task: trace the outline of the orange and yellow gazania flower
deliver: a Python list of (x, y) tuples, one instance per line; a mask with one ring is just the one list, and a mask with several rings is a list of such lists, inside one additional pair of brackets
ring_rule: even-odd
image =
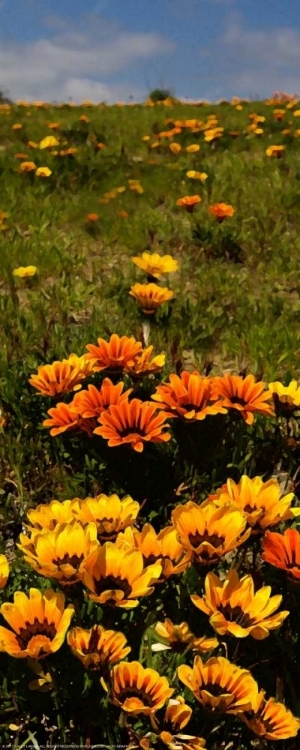
[[(183, 697), (177, 696), (175, 699), (171, 698), (168, 703), (164, 715), (162, 719), (158, 718), (156, 713), (150, 716), (152, 727), (157, 734), (159, 747), (164, 747), (170, 750), (205, 750), (206, 744), (204, 739), (202, 738), (186, 734), (185, 731), (182, 735), (181, 730), (185, 728), (192, 716), (192, 710), (185, 702)], [(150, 750), (151, 746), (150, 740), (148, 745), (143, 744), (148, 740), (147, 736), (141, 743), (142, 750)]]
[(300, 728), (300, 719), (295, 717), (282, 703), (278, 702), (273, 698), (264, 699), (264, 691), (261, 691), (259, 698), (259, 705), (256, 712), (247, 712), (240, 717), (254, 733), (265, 740), (285, 740), (296, 736)]
[(156, 404), (149, 402), (143, 402), (139, 399), (134, 398), (130, 401), (124, 401), (117, 406), (112, 406), (100, 415), (99, 420), (101, 427), (96, 428), (95, 433), (100, 435), (107, 440), (110, 447), (116, 447), (122, 445), (129, 445), (136, 451), (141, 453), (144, 449), (144, 444), (150, 442), (159, 443), (168, 441), (171, 437), (170, 433), (164, 431), (169, 425), (165, 423), (168, 417), (163, 411), (158, 412)]
[(184, 505), (179, 505), (172, 511), (172, 521), (177, 531), (178, 537), (183, 547), (193, 552), (195, 561), (204, 564), (209, 565), (219, 561), (219, 559), (230, 551), (235, 549), (248, 539), (251, 529), (245, 530), (247, 521), (244, 515), (238, 510), (226, 507), (218, 508), (213, 502), (200, 506), (190, 501)]
[(21, 172), (30, 172), (36, 170), (36, 164), (32, 161), (23, 161), (20, 165), (19, 169), (20, 169)]
[(246, 516), (248, 525), (251, 526), (252, 533), (263, 533), (268, 528), (284, 521), (292, 519), (300, 515), (300, 508), (291, 508), (291, 504), (294, 497), (294, 493), (289, 493), (281, 498), (281, 487), (276, 479), (271, 479), (265, 482), (258, 476), (251, 479), (244, 474), (238, 484), (231, 479), (213, 494), (211, 494), (205, 504), (212, 501), (219, 507), (229, 506), (238, 509)]
[(172, 526), (168, 526), (162, 530), (157, 534), (151, 524), (146, 523), (141, 531), (134, 529), (128, 529), (119, 539), (121, 544), (127, 543), (141, 552), (146, 566), (155, 562), (159, 562), (162, 567), (160, 579), (165, 580), (173, 575), (183, 573), (189, 566), (191, 561), (192, 553), (184, 548), (178, 540), (176, 529)]
[(182, 147), (179, 143), (173, 142), (175, 143), (171, 143), (169, 146), (170, 151), (175, 155), (176, 155), (181, 152), (182, 148)]
[(208, 210), (211, 215), (213, 216), (220, 222), (224, 221), (225, 218), (234, 216), (235, 210), (232, 205), (224, 203), (215, 203), (214, 205), (210, 206)]
[(23, 592), (19, 591), (14, 594), (14, 603), (3, 603), (0, 610), (10, 629), (0, 625), (0, 651), (5, 652), (16, 658), (30, 658), (39, 659), (57, 651), (61, 647), (75, 609), (71, 604), (65, 609), (65, 596), (61, 593), (56, 593), (49, 589), (42, 594), (39, 590), (31, 587), (28, 598)]
[(150, 276), (155, 278), (159, 278), (167, 273), (172, 273), (178, 270), (178, 262), (169, 255), (160, 256), (159, 253), (149, 253), (145, 252), (140, 256), (136, 256), (131, 258), (134, 264), (144, 271)]
[(58, 140), (53, 136), (46, 136), (39, 144), (39, 148), (42, 149), (50, 148), (55, 147), (59, 145), (59, 140)]
[(52, 172), (48, 167), (44, 166), (42, 167), (38, 167), (40, 168), (36, 169), (35, 175), (38, 177), (46, 178), (50, 176), (52, 173)]
[(300, 582), (300, 532), (296, 529), (287, 529), (283, 534), (267, 531), (264, 537), (262, 545), (263, 552), (262, 557), (265, 561), (272, 565), (285, 571), (292, 580), (298, 583)]
[(276, 414), (288, 417), (295, 411), (300, 410), (300, 386), (296, 380), (292, 380), (288, 386), (284, 386), (280, 381), (276, 381), (269, 384), (269, 389), (273, 396)]
[(140, 507), (139, 503), (135, 501), (128, 495), (121, 500), (115, 493), (110, 496), (101, 494), (95, 498), (89, 497), (80, 501), (74, 506), (74, 517), (83, 525), (90, 523), (95, 523), (97, 527), (97, 535), (100, 542), (111, 541), (115, 541), (119, 533), (132, 526), (136, 520)]
[(186, 178), (187, 177), (190, 179), (200, 180), (202, 182), (206, 182), (204, 181), (208, 178), (208, 174), (203, 172), (204, 173), (197, 171), (193, 170), (189, 170), (186, 174)]
[(145, 314), (153, 314), (160, 306), (174, 297), (174, 292), (166, 287), (161, 287), (154, 283), (144, 284), (136, 283), (131, 288), (129, 294), (135, 298), (138, 304), (142, 309)]
[(223, 406), (221, 401), (210, 403), (210, 399), (212, 390), (212, 379), (201, 376), (198, 371), (189, 372), (184, 370), (180, 375), (172, 374), (169, 377), (169, 382), (158, 385), (152, 399), (163, 405), (164, 409), (172, 414), (176, 417), (181, 417), (189, 421), (202, 420), (209, 415), (226, 414), (227, 410)]
[(83, 419), (82, 417), (72, 410), (72, 404), (67, 404), (63, 402), (58, 402), (55, 408), (50, 408), (47, 413), (48, 413), (50, 418), (46, 419), (42, 423), (44, 427), (50, 427), (50, 435), (54, 437), (67, 431), (82, 430), (86, 432), (91, 438), (95, 425), (94, 420)]
[(53, 396), (79, 390), (81, 386), (82, 381), (90, 375), (93, 371), (93, 360), (88, 360), (84, 357), (79, 357), (75, 354), (71, 354), (68, 358), (61, 361), (56, 361), (51, 364), (43, 365), (39, 366), (37, 374), (33, 374), (29, 380), (29, 383), (44, 396)]
[(132, 362), (138, 354), (142, 354), (142, 344), (131, 337), (124, 336), (120, 337), (116, 334), (112, 334), (109, 343), (102, 338), (98, 338), (98, 345), (89, 344), (87, 347), (89, 353), (85, 355), (85, 358), (95, 360), (94, 371), (100, 371), (107, 369), (111, 372), (118, 373), (122, 372), (128, 362)]
[(105, 378), (102, 383), (100, 389), (90, 383), (87, 389), (76, 393), (70, 406), (73, 412), (84, 419), (95, 419), (95, 428), (97, 425), (96, 419), (111, 405), (118, 405), (128, 398), (133, 389), (129, 389), (123, 393), (124, 385), (123, 381), (114, 385), (109, 378)]
[(245, 377), (231, 374), (227, 371), (223, 377), (213, 377), (212, 396), (212, 400), (218, 400), (222, 399), (222, 405), (228, 409), (233, 409), (239, 412), (248, 425), (252, 425), (254, 420), (254, 413), (273, 416), (274, 412), (271, 404), (266, 403), (272, 396), (271, 392), (265, 389), (265, 382), (256, 382), (254, 377), (251, 373)]
[(181, 198), (180, 198), (176, 201), (176, 205), (185, 208), (189, 213), (193, 212), (196, 205), (201, 202), (201, 197), (198, 195), (194, 195), (192, 196), (185, 196)]
[(145, 668), (137, 661), (128, 663), (122, 662), (113, 668), (110, 676), (111, 688), (111, 697), (113, 702), (124, 711), (132, 715), (150, 715), (162, 708), (166, 701), (170, 698), (174, 691), (170, 686), (166, 677), (161, 677), (157, 671), (151, 668)]
[(21, 266), (13, 270), (13, 275), (14, 277), (25, 278), (29, 278), (35, 275), (37, 271), (37, 267), (32, 265), (24, 267)]
[(77, 521), (70, 524), (57, 524), (53, 530), (40, 531), (33, 528), (30, 538), (21, 532), (18, 547), (22, 552), (27, 563), (42, 576), (58, 580), (63, 585), (68, 586), (82, 580), (83, 566), (88, 556), (98, 549), (99, 545), (97, 538), (97, 528), (95, 523), (91, 523), (84, 527)]
[(285, 145), (272, 145), (274, 146), (269, 146), (266, 150), (266, 155), (270, 157), (274, 157), (281, 158), (286, 147)]
[(86, 669), (101, 671), (102, 673), (106, 674), (108, 667), (125, 658), (131, 650), (127, 643), (126, 637), (120, 632), (105, 629), (99, 625), (95, 625), (87, 631), (80, 627), (76, 627), (69, 631), (67, 637), (67, 641), (73, 653), (82, 663)]
[(239, 714), (246, 711), (256, 710), (258, 705), (259, 697), (257, 684), (250, 672), (231, 663), (225, 657), (212, 657), (204, 664), (200, 656), (196, 656), (193, 667), (182, 665), (178, 668), (179, 679), (192, 691), (197, 701), (210, 710), (224, 713)]
[(74, 510), (81, 501), (76, 498), (73, 499), (61, 501), (54, 499), (48, 504), (41, 504), (27, 511), (27, 517), (30, 523), (31, 527), (26, 526), (32, 531), (33, 527), (39, 530), (48, 529), (53, 530), (57, 524), (70, 523), (75, 520)]
[(5, 555), (4, 554), (0, 554), (0, 590), (4, 588), (7, 582), (9, 575), (9, 566), (8, 561)]
[(164, 622), (164, 623), (158, 621), (154, 627), (154, 632), (162, 639), (163, 643), (153, 644), (152, 649), (155, 652), (170, 649), (176, 652), (185, 651), (188, 647), (197, 652), (204, 653), (212, 650), (218, 646), (218, 640), (215, 638), (210, 638), (205, 636), (197, 638), (191, 631), (187, 623), (183, 622), (178, 625), (174, 625), (172, 621), (167, 617)]
[(154, 590), (153, 585), (161, 575), (161, 565), (157, 562), (145, 568), (142, 553), (127, 546), (119, 546), (112, 542), (107, 542), (96, 550), (84, 561), (83, 583), (89, 590), (89, 598), (102, 605), (108, 604), (127, 609), (135, 607), (139, 604), (139, 598), (151, 594)]
[(236, 570), (230, 570), (227, 574), (225, 580), (221, 581), (219, 577), (213, 573), (208, 573), (205, 580), (205, 596), (192, 595), (191, 600), (196, 607), (209, 616), (209, 622), (219, 635), (232, 635), (239, 638), (243, 638), (249, 635), (258, 640), (262, 640), (269, 636), (269, 631), (279, 628), (288, 615), (289, 611), (284, 611), (274, 614), (282, 602), (282, 595), (271, 596), (271, 586), (264, 586), (255, 593), (253, 580), (251, 575), (246, 575), (240, 579)]
[(154, 347), (151, 345), (138, 354), (131, 362), (127, 363), (125, 370), (133, 379), (142, 377), (149, 374), (155, 374), (163, 368), (165, 364), (165, 354), (163, 353), (156, 355), (151, 359)]

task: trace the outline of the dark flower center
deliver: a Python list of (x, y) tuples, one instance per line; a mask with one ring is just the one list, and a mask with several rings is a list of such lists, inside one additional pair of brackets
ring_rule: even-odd
[(149, 706), (150, 707), (154, 705), (154, 700), (153, 702), (152, 696), (147, 693), (143, 689), (139, 689), (135, 686), (127, 686), (123, 689), (122, 689), (118, 695), (118, 701), (123, 702), (128, 698), (132, 696), (139, 698), (145, 706)]
[(120, 436), (123, 437), (127, 437), (128, 435), (137, 434), (143, 436), (145, 436), (145, 430), (144, 430), (140, 428), (135, 425), (132, 426), (124, 429), (125, 430), (119, 431)]
[(28, 644), (34, 636), (41, 635), (48, 637), (52, 641), (55, 637), (57, 632), (54, 623), (49, 623), (46, 619), (42, 622), (35, 618), (33, 623), (26, 622), (25, 628), (21, 628), (19, 634), (16, 634), (16, 639), (22, 651), (27, 648)]
[(53, 564), (57, 565), (59, 567), (63, 565), (69, 565), (76, 569), (78, 569), (80, 565), (84, 558), (84, 554), (78, 555), (74, 555), (70, 556), (67, 552), (62, 558), (57, 558), (53, 560)]
[(121, 590), (124, 594), (124, 598), (127, 598), (131, 594), (132, 588), (128, 580), (118, 577), (110, 576), (106, 576), (108, 577), (102, 578), (98, 581), (94, 579), (94, 583), (96, 594), (99, 595), (106, 591), (111, 590)]
[(90, 637), (87, 646), (83, 645), (82, 648), (82, 652), (85, 654), (95, 653), (98, 649), (98, 646), (100, 637), (99, 635), (97, 626), (95, 626), (91, 631)]
[(219, 697), (227, 693), (227, 690), (219, 684), (207, 683), (208, 684), (203, 684), (201, 689), (206, 691), (215, 697)]
[(227, 621), (234, 622), (239, 625), (246, 628), (249, 627), (255, 623), (255, 619), (251, 618), (248, 614), (246, 614), (240, 606), (232, 607), (228, 604), (225, 606), (219, 605), (218, 609), (224, 616)]
[[(210, 543), (213, 547), (217, 548), (221, 546), (224, 542), (224, 537), (218, 536), (220, 535), (214, 534), (210, 535), (207, 531), (203, 534), (200, 534), (198, 531), (194, 534), (190, 534), (189, 537), (190, 544), (196, 549), (203, 543), (206, 542)], [(201, 556), (205, 557), (206, 553), (201, 551)]]
[(248, 403), (244, 400), (244, 399), (238, 396), (231, 396), (230, 399), (231, 403), (236, 404), (238, 404), (244, 406)]

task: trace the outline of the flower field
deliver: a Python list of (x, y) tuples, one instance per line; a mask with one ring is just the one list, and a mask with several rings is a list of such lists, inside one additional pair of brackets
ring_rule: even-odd
[(42, 102), (0, 104), (0, 382), (0, 744), (7, 748), (118, 747), (136, 750), (300, 750), (300, 698), (298, 680), (300, 665), (300, 328), (300, 140), (300, 100), (279, 93), (264, 102), (239, 101), (189, 104), (170, 99), (158, 103), (103, 105), (49, 105)]

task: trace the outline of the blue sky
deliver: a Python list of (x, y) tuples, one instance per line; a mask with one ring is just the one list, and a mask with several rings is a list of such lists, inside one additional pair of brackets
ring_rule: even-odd
[(131, 95), (136, 100), (143, 100), (154, 86), (169, 87), (181, 98), (217, 100), (235, 95), (250, 97), (266, 97), (277, 89), (300, 94), (300, 4), (298, 0), (0, 0), (0, 88), (8, 89), (12, 98), (18, 99), (58, 101), (90, 99), (94, 101), (127, 101)]

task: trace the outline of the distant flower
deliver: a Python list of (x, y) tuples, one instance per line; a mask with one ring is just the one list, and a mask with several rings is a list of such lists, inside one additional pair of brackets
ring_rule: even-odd
[(60, 128), (60, 123), (57, 122), (53, 122), (48, 124), (48, 128), (52, 130), (56, 130)]
[(156, 562), (145, 569), (142, 553), (127, 546), (119, 547), (114, 542), (106, 542), (100, 546), (84, 560), (83, 582), (89, 591), (89, 598), (99, 604), (115, 606), (122, 608), (129, 609), (136, 607), (139, 603), (139, 598), (153, 593), (153, 585), (159, 578), (161, 571), (161, 565)]
[(112, 372), (122, 372), (128, 363), (135, 359), (135, 356), (142, 353), (142, 344), (133, 337), (124, 336), (120, 337), (114, 332), (108, 342), (101, 338), (98, 338), (98, 345), (88, 344), (86, 347), (89, 353), (85, 355), (85, 360), (95, 360), (94, 367), (94, 371), (101, 371), (106, 369)]
[(143, 667), (137, 660), (129, 663), (123, 662), (113, 668), (110, 676), (111, 686), (111, 694), (113, 702), (126, 713), (136, 716), (140, 714), (150, 716), (162, 708), (166, 701), (170, 698), (174, 691), (170, 686), (166, 677), (161, 677), (158, 672), (149, 667)]
[(208, 178), (208, 175), (205, 173), (200, 172), (193, 170), (189, 170), (186, 174), (186, 176), (190, 179), (194, 179), (199, 180), (203, 182)]
[(35, 171), (36, 176), (40, 177), (45, 178), (49, 177), (52, 173), (52, 171), (47, 167), (40, 167)]
[(34, 276), (37, 272), (37, 267), (35, 266), (29, 266), (25, 267), (19, 267), (13, 270), (13, 276), (21, 278), (28, 278)]
[(98, 150), (102, 150), (106, 149), (106, 145), (104, 143), (100, 142), (98, 143), (97, 144), (97, 148)]
[(6, 585), (9, 575), (9, 566), (8, 561), (5, 555), (4, 554), (0, 554), (0, 589), (3, 589)]
[(277, 109), (273, 110), (273, 117), (278, 121), (282, 121), (284, 116), (286, 112), (284, 109)]
[(84, 527), (75, 520), (72, 524), (57, 524), (53, 530), (33, 530), (30, 537), (22, 533), (20, 537), (20, 542), (17, 546), (21, 551), (25, 560), (39, 575), (57, 580), (64, 586), (71, 586), (82, 579), (83, 564), (86, 560), (99, 546), (96, 524), (91, 523)]
[(263, 553), (262, 558), (267, 562), (277, 568), (284, 570), (292, 581), (300, 583), (300, 533), (297, 529), (289, 528), (282, 534), (276, 532), (266, 531), (262, 544)]
[(187, 196), (180, 198), (176, 201), (176, 205), (182, 207), (183, 207), (190, 213), (192, 213), (195, 207), (195, 205), (201, 202), (201, 198), (198, 194), (193, 196)]
[(143, 402), (139, 399), (135, 398), (129, 402), (125, 401), (116, 406), (112, 406), (99, 416), (100, 427), (96, 428), (95, 433), (101, 435), (104, 439), (108, 440), (109, 447), (116, 447), (122, 445), (128, 445), (138, 452), (143, 452), (145, 444), (149, 442), (158, 443), (169, 441), (171, 437), (170, 433), (163, 431), (168, 427), (166, 414), (157, 410), (157, 406), (151, 402)]
[(150, 140), (152, 138), (148, 135), (146, 135), (142, 137), (142, 141), (146, 142)]
[(169, 146), (170, 151), (175, 155), (181, 152), (182, 148), (182, 147), (180, 144), (176, 143), (171, 143)]
[(118, 215), (120, 218), (125, 219), (129, 218), (129, 215), (127, 211), (123, 210), (121, 210)]
[(209, 623), (220, 636), (231, 635), (238, 638), (244, 638), (250, 635), (255, 639), (262, 640), (268, 637), (270, 630), (278, 629), (289, 614), (288, 610), (275, 613), (282, 601), (282, 595), (271, 596), (271, 586), (264, 586), (255, 593), (253, 580), (251, 575), (246, 575), (240, 579), (236, 570), (230, 570), (227, 574), (225, 580), (221, 581), (219, 577), (213, 573), (208, 573), (205, 579), (205, 596), (191, 595), (191, 601), (200, 611), (209, 616)]
[(131, 650), (127, 643), (126, 637), (120, 632), (105, 629), (100, 625), (95, 625), (87, 631), (80, 627), (76, 627), (69, 631), (67, 637), (67, 641), (73, 653), (82, 663), (86, 669), (95, 670), (102, 672), (106, 675), (108, 667), (125, 658)]
[(153, 314), (160, 306), (174, 297), (174, 292), (166, 287), (159, 287), (156, 283), (142, 284), (137, 283), (131, 287), (129, 294), (135, 298), (145, 314)]
[(23, 128), (23, 125), (19, 123), (16, 123), (12, 125), (12, 129), (15, 130), (19, 130)]
[(50, 589), (43, 592), (31, 587), (28, 598), (22, 591), (17, 591), (14, 595), (14, 603), (4, 603), (1, 607), (1, 613), (11, 629), (0, 626), (0, 651), (5, 652), (16, 658), (25, 658), (30, 657), (36, 659), (42, 658), (57, 651), (61, 647), (75, 609), (71, 604), (65, 609), (65, 596), (61, 593), (56, 593)]
[(178, 270), (178, 262), (169, 255), (164, 255), (162, 256), (157, 253), (149, 253), (145, 252), (140, 256), (131, 257), (132, 262), (137, 266), (144, 271), (150, 276), (155, 278), (159, 278), (167, 273), (172, 273)]
[(87, 222), (94, 223), (98, 221), (99, 217), (100, 216), (96, 213), (90, 213), (85, 216)]
[(82, 122), (89, 123), (90, 120), (88, 116), (84, 114), (80, 116), (79, 119)]
[(55, 147), (59, 145), (59, 141), (53, 136), (46, 136), (39, 144), (39, 148), (42, 149)]
[(19, 159), (23, 161), (27, 159), (28, 158), (27, 154), (23, 153), (16, 153), (14, 156)]
[(223, 399), (222, 403), (225, 408), (237, 410), (248, 425), (252, 425), (254, 420), (254, 413), (261, 414), (267, 416), (274, 416), (272, 404), (264, 403), (271, 399), (271, 392), (265, 389), (265, 385), (262, 381), (256, 382), (254, 377), (251, 373), (245, 377), (234, 375), (226, 372), (223, 377), (214, 377), (211, 399)]
[(144, 191), (143, 187), (141, 185), (139, 180), (128, 180), (128, 182), (130, 190), (139, 194), (142, 194)]
[(20, 164), (20, 171), (23, 172), (30, 172), (34, 170), (37, 168), (35, 163), (31, 161), (25, 161)]
[(275, 157), (279, 158), (282, 157), (283, 153), (287, 146), (283, 145), (272, 145), (274, 146), (269, 146), (266, 150), (266, 155), (270, 157)]
[(232, 205), (224, 203), (217, 203), (211, 206), (210, 206), (208, 210), (210, 214), (214, 216), (219, 222), (220, 224), (226, 217), (231, 217), (235, 214), (235, 210)]
[(237, 714), (247, 711), (256, 711), (259, 701), (258, 687), (256, 682), (249, 671), (241, 668), (231, 663), (224, 657), (211, 657), (204, 664), (200, 656), (196, 656), (193, 667), (182, 665), (178, 668), (178, 677), (193, 693), (196, 700), (208, 709), (224, 713)]
[(254, 733), (265, 740), (284, 740), (292, 737), (296, 737), (300, 728), (300, 722), (299, 718), (294, 717), (290, 710), (287, 709), (285, 705), (274, 700), (274, 698), (264, 699), (264, 691), (261, 691), (259, 695), (260, 700), (256, 711), (245, 712), (240, 717)]
[(186, 147), (186, 152), (189, 153), (195, 153), (199, 151), (200, 149), (200, 145), (198, 144), (192, 144)]

